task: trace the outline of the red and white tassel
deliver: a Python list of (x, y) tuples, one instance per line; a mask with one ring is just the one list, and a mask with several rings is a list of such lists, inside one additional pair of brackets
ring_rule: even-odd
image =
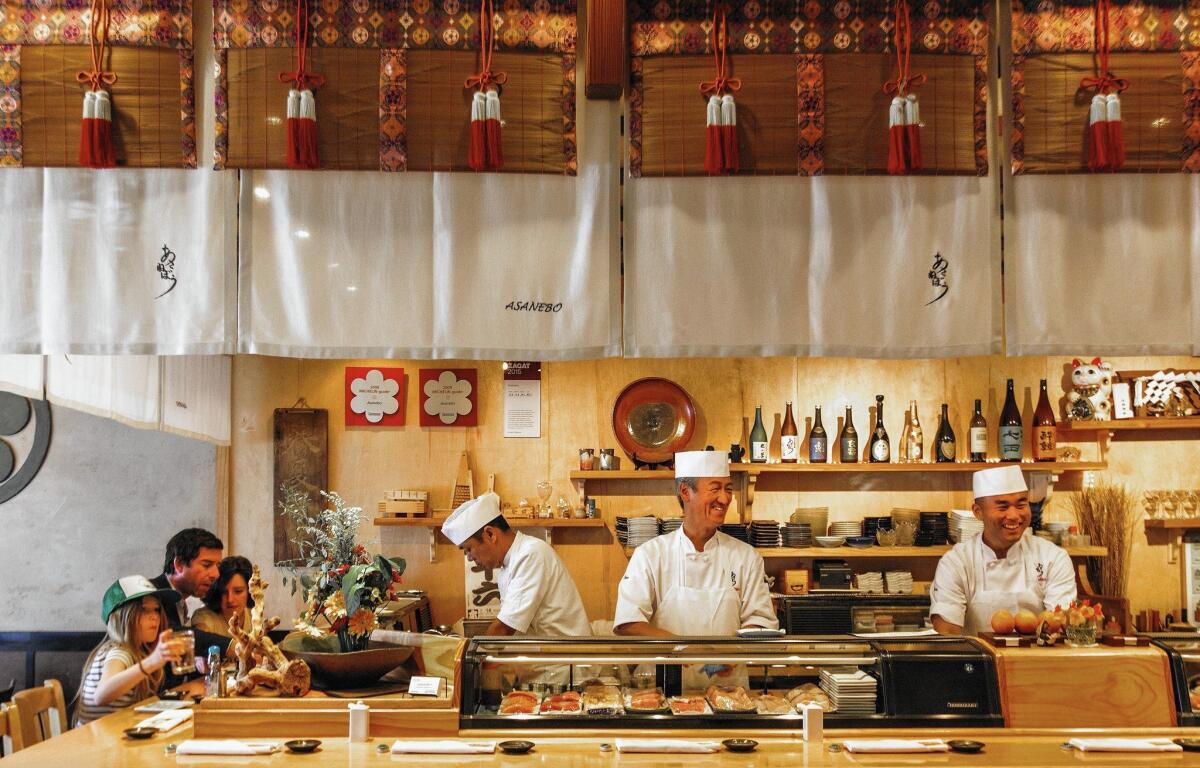
[(1088, 167), (1090, 171), (1108, 170), (1110, 164), (1108, 145), (1107, 114), (1106, 99), (1104, 95), (1097, 93), (1092, 99), (1089, 111), (1088, 130)]
[(487, 169), (486, 105), (486, 98), (484, 93), (477, 91), (472, 95), (468, 153), (468, 166), (475, 171), (483, 171)]
[(888, 151), (887, 170), (890, 175), (905, 175), (908, 171), (907, 132), (906, 123), (906, 99), (898, 95), (893, 98), (889, 107), (888, 138)]
[(915, 94), (909, 93), (905, 100), (905, 133), (908, 163), (908, 172), (915, 172), (923, 169), (923, 159), (921, 145), (919, 101)]
[(720, 127), (721, 143), (723, 156), (722, 169), (725, 174), (734, 175), (739, 171), (740, 160), (738, 143), (736, 109), (734, 97), (730, 94), (725, 94), (721, 100), (721, 123)]
[(502, 133), (502, 125), (499, 95), (496, 90), (488, 90), (485, 95), (486, 157), (486, 166), (488, 170), (498, 170), (503, 168)]
[(81, 135), (78, 161), (81, 166), (91, 168), (111, 168), (116, 166), (115, 151), (113, 143), (111, 119), (112, 115), (110, 98), (107, 91), (101, 89), (94, 91), (88, 90), (84, 96), (81, 126)]
[(287, 138), (286, 151), (286, 163), (288, 168), (302, 170), (319, 168), (319, 160), (317, 146), (317, 133), (315, 100), (311, 88), (302, 90), (290, 89), (288, 94), (286, 129)]
[(706, 121), (705, 156), (704, 164), (705, 172), (709, 175), (720, 175), (724, 166), (723, 138), (721, 128), (721, 100), (720, 96), (712, 95), (707, 102)]
[(1105, 98), (1106, 127), (1108, 158), (1108, 166), (1110, 170), (1118, 170), (1124, 167), (1126, 154), (1119, 94), (1114, 92), (1109, 94)]

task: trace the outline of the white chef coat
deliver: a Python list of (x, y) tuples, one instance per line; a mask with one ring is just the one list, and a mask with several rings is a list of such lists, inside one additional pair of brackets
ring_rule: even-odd
[(931, 601), (930, 613), (964, 628), (964, 634), (973, 635), (990, 630), (990, 619), (993, 612), (1002, 608), (1011, 612), (1026, 608), (1035, 612), (1067, 606), (1077, 596), (1073, 566), (1066, 551), (1043, 538), (1034, 536), (1028, 531), (1011, 547), (1003, 558), (999, 558), (979, 534), (957, 544), (939, 560), (930, 593)]
[[(669, 534), (661, 535), (636, 548), (619, 586), (614, 626), (643, 621), (676, 634), (733, 635), (739, 628), (750, 626), (777, 629), (778, 625), (765, 579), (763, 559), (752, 547), (717, 530), (699, 552), (681, 528)], [(685, 596), (689, 605), (674, 605), (681, 595)], [(712, 599), (702, 601), (697, 599), (705, 594)], [(704, 612), (699, 610), (702, 602), (707, 606)]]
[(550, 545), (538, 538), (518, 532), (503, 561), (497, 580), (501, 601), (498, 619), (521, 635), (564, 637), (585, 637), (591, 635), (590, 626), (577, 588), (561, 560)]

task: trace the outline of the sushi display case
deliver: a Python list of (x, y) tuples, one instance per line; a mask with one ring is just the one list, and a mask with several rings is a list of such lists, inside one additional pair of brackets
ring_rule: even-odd
[(1178, 726), (1200, 726), (1200, 633), (1192, 632), (1179, 632), (1177, 633), (1146, 633), (1142, 635), (1150, 638), (1152, 643), (1164, 651), (1169, 660)]
[(787, 636), (767, 638), (544, 638), (472, 637), (461, 662), (460, 729), (726, 729), (801, 728), (803, 705), (817, 703), (825, 710), (826, 728), (899, 727), (1003, 727), (995, 664), (990, 654), (973, 639), (936, 637), (865, 639), (849, 635)]

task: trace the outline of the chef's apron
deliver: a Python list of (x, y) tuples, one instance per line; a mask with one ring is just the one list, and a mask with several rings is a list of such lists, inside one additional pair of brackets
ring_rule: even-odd
[(1013, 591), (980, 589), (976, 591), (968, 601), (964, 634), (976, 636), (982, 631), (991, 631), (991, 617), (998, 610), (1006, 610), (1015, 615), (1020, 609), (1027, 609), (1038, 615), (1043, 609), (1044, 585), (1039, 585), (1036, 573), (1031, 573), (1027, 562), (1022, 570), (1023, 578), (1022, 588)]
[[(718, 551), (699, 552), (686, 552), (679, 561), (677, 581), (669, 587), (651, 619), (651, 625), (680, 636), (734, 636), (741, 627), (740, 595), (731, 585), (714, 588), (690, 587), (687, 582), (685, 563), (707, 564), (714, 560), (721, 565)], [(730, 685), (747, 685), (748, 676), (744, 667), (735, 667), (730, 674), (712, 678), (701, 670), (702, 665), (685, 665), (682, 669), (683, 691), (703, 691), (711, 684)]]

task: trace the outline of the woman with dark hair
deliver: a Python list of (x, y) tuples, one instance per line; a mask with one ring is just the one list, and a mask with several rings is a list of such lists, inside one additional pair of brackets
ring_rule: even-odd
[(231, 556), (223, 559), (219, 565), (219, 576), (209, 589), (204, 598), (205, 606), (197, 610), (191, 617), (191, 626), (197, 629), (230, 637), (229, 622), (230, 618), (239, 613), (243, 614), (243, 627), (249, 627), (249, 610), (254, 604), (249, 594), (248, 583), (252, 576), (253, 568), (252, 564), (247, 558), (239, 556)]

